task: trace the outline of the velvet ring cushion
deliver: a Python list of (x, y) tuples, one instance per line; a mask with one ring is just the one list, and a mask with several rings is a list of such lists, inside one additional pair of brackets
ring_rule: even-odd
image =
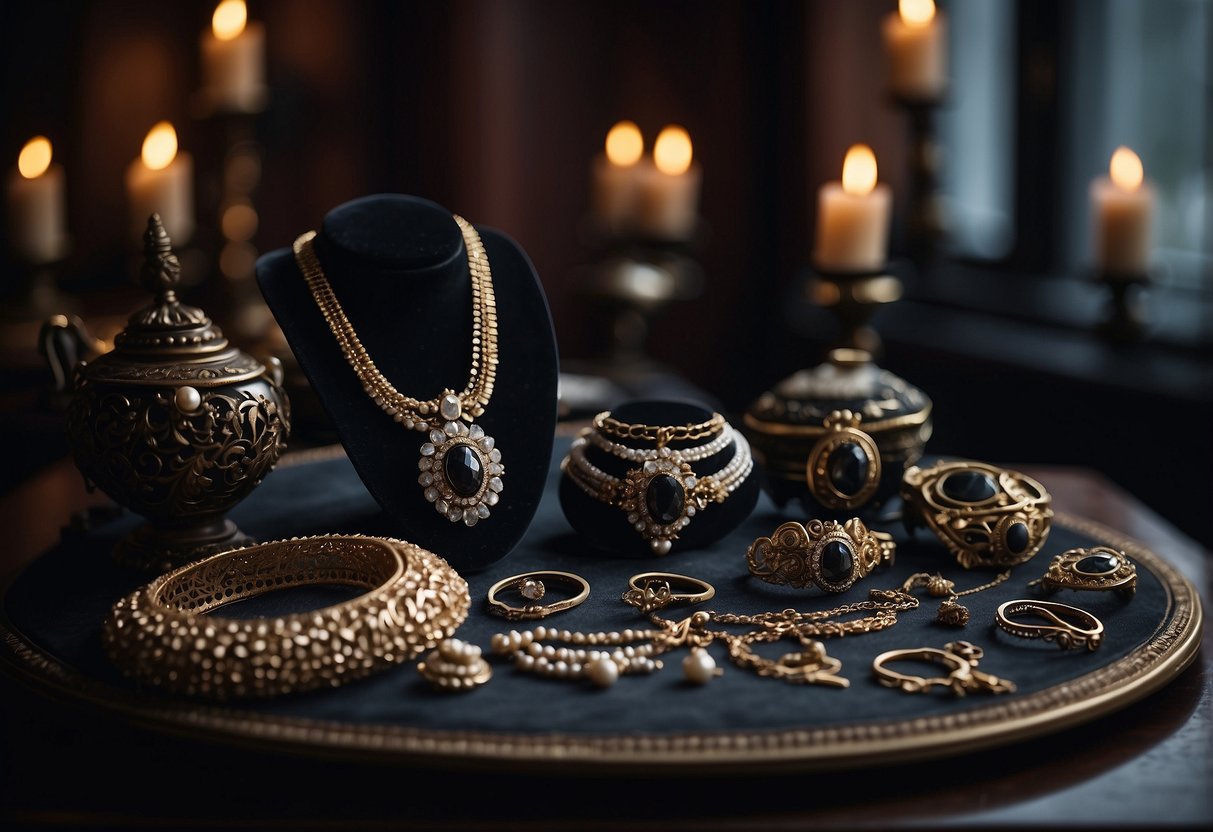
[[(358, 475), (384, 511), (385, 532), (412, 540), (441, 554), (461, 571), (476, 571), (503, 559), (521, 540), (538, 506), (550, 462), (557, 415), (558, 361), (551, 316), (538, 275), (522, 247), (498, 230), (476, 226), (430, 200), (404, 195), (378, 193), (331, 209), (315, 234), (300, 234), (294, 245), (268, 253), (257, 262), (259, 286), (293, 354), (326, 411)], [(508, 489), (504, 488), (506, 459), (508, 455)]]
[(577, 435), (562, 463), (559, 496), (563, 512), (576, 532), (602, 552), (616, 555), (657, 556), (709, 546), (740, 525), (754, 509), (760, 491), (747, 439), (719, 414), (695, 400), (634, 400), (599, 415)]

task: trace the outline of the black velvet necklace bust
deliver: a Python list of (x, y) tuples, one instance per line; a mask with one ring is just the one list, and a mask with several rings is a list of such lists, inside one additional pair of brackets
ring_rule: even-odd
[[(289, 246), (261, 256), (256, 273), (261, 291), (364, 484), (391, 520), (391, 528), (373, 533), (389, 533), (438, 553), (460, 571), (475, 572), (504, 558), (522, 538), (536, 511), (550, 466), (557, 412), (558, 364), (555, 336), (547, 300), (531, 262), (521, 247), (503, 232), (478, 227), (492, 271), (499, 327), (497, 376), (492, 398), (477, 421), (502, 452), (504, 490), (488, 518), (471, 527), (445, 519), (426, 498), (418, 481), (420, 449), (427, 435), (397, 423), (366, 394), (314, 300)], [(430, 201), (407, 195), (383, 194), (359, 198), (328, 212), (312, 244), (329, 284), (378, 370), (402, 393), (426, 401), (448, 388), (458, 392), (468, 383), (472, 345), (472, 289), (464, 241), (450, 211)]]
[[(587, 494), (566, 471), (560, 478), (559, 499), (566, 518), (579, 535), (602, 553), (620, 557), (660, 558), (628, 519), (625, 512)], [(737, 527), (754, 511), (759, 495), (761, 478), (755, 468), (722, 503), (710, 503), (696, 514), (671, 543), (671, 553), (707, 548)], [(627, 402), (613, 409), (610, 415), (623, 422), (653, 426), (695, 424), (707, 421), (713, 414), (712, 409), (697, 401), (678, 399), (646, 399)], [(621, 479), (642, 463), (621, 459), (589, 443), (585, 449), (586, 460), (610, 476)], [(710, 456), (689, 464), (698, 476), (716, 473), (729, 463), (737, 449), (735, 440)], [(636, 439), (623, 440), (611, 438), (613, 442), (637, 449), (656, 448), (655, 442)], [(676, 450), (706, 444), (709, 439), (671, 441), (667, 447)]]

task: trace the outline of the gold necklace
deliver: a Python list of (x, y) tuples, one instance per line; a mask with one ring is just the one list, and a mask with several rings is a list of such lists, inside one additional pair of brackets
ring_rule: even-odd
[(490, 516), (490, 508), (499, 502), (505, 469), (494, 439), (472, 421), (483, 414), (492, 394), (498, 360), (498, 328), (491, 269), (483, 244), (474, 227), (460, 216), (454, 215), (465, 242), (473, 295), (472, 357), (468, 383), (459, 394), (448, 388), (435, 398), (424, 401), (402, 394), (384, 377), (368, 354), (327, 280), (313, 247), (316, 231), (303, 232), (293, 243), (296, 260), (311, 293), (350, 366), (374, 403), (406, 429), (428, 432), (428, 440), (420, 448), (418, 480), (426, 500), (451, 522), (462, 522), (469, 527)]

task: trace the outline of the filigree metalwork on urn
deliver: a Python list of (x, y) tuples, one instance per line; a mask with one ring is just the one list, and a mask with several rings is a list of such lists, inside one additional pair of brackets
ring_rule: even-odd
[(158, 216), (152, 214), (145, 235), (145, 258), (140, 283), (156, 295), (153, 303), (133, 314), (110, 352), (76, 365), (67, 423), (73, 458), (88, 483), (148, 521), (118, 544), (114, 556), (126, 566), (162, 571), (220, 550), (252, 542), (225, 516), (270, 473), (286, 446), (290, 428), (289, 401), (281, 386), (280, 367), (267, 366), (232, 346), (202, 310), (182, 304), (175, 295), (180, 266)]

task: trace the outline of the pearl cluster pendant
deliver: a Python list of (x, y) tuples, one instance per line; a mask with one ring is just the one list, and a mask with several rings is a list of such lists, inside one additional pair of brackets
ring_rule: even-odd
[(483, 659), (481, 648), (474, 644), (452, 637), (443, 640), (418, 665), (418, 672), (436, 688), (445, 691), (467, 691), (486, 683), (492, 678), (492, 667)]

